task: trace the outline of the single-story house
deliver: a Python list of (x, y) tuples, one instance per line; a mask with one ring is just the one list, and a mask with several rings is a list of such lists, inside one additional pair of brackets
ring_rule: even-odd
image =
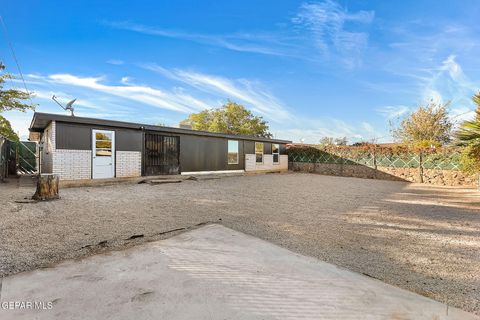
[(288, 157), (286, 153), (286, 146), (290, 141), (249, 136), (216, 133), (187, 129), (126, 122), (35, 112), (30, 127), (30, 138), (39, 142), (41, 147), (40, 156), (41, 172), (58, 174), (63, 180), (146, 176), (170, 174), (187, 174), (195, 172), (226, 171), (281, 171), (288, 170)]

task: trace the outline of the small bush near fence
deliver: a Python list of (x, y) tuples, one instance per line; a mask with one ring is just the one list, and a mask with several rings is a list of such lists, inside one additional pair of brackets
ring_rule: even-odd
[(461, 149), (455, 148), (410, 149), (405, 147), (384, 147), (372, 145), (364, 146), (331, 146), (325, 147), (306, 145), (290, 145), (288, 148), (289, 161), (294, 162), (320, 163), (327, 164), (338, 164), (361, 165), (371, 167), (416, 168), (443, 170), (461, 170), (462, 166), (460, 161), (461, 155)]

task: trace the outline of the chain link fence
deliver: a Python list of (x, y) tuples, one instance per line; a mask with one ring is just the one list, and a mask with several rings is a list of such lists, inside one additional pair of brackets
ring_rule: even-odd
[(391, 148), (370, 148), (366, 149), (362, 147), (332, 147), (324, 148), (311, 146), (297, 145), (293, 145), (288, 148), (289, 161), (294, 162), (320, 163), (327, 164), (338, 164), (361, 165), (374, 168), (378, 166), (382, 167), (405, 168), (416, 168), (446, 170), (461, 170), (461, 164), (460, 160), (461, 150), (452, 148), (443, 149), (441, 148), (424, 151), (416, 151), (403, 148), (399, 150), (395, 150)]

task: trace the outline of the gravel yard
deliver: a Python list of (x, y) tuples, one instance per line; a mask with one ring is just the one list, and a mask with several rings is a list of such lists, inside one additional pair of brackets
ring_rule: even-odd
[(212, 222), (220, 223), (230, 228), (267, 240), (301, 254), (312, 256), (480, 315), (480, 194), (473, 190), (430, 186), (397, 182), (295, 173), (249, 176), (226, 177), (219, 179), (188, 181), (176, 184), (152, 185), (145, 184), (61, 189), (61, 200), (41, 203), (17, 203), (13, 201), (33, 194), (34, 188), (14, 188), (12, 184), (0, 184), (0, 276), (47, 266), (52, 263), (68, 258), (77, 258), (99, 252), (122, 248), (143, 242), (169, 237), (197, 224)]

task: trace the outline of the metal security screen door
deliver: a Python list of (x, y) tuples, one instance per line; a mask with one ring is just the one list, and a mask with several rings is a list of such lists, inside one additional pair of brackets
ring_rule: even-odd
[(113, 178), (115, 174), (115, 131), (97, 130), (92, 130), (92, 175), (94, 179)]
[(179, 174), (180, 170), (179, 165), (179, 155), (180, 151), (179, 144), (179, 137), (173, 136), (167, 136), (155, 133), (146, 132), (144, 142), (144, 158), (143, 175), (149, 176), (150, 175)]

